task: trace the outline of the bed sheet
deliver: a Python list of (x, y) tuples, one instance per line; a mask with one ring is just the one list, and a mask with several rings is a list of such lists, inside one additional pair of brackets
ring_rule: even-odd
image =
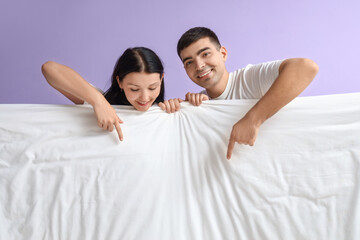
[(199, 108), (183, 102), (179, 112), (169, 115), (156, 106), (143, 113), (126, 106), (114, 106), (120, 117), (125, 123), (121, 125), (124, 135), (124, 142), (119, 142), (116, 131), (108, 132), (99, 129), (91, 106), (23, 104), (0, 104), (0, 239), (174, 239), (250, 239), (297, 239), (360, 240), (360, 211), (359, 207), (360, 169), (360, 93), (348, 94), (297, 98), (262, 125), (254, 147), (236, 144), (231, 160), (226, 159), (227, 146), (232, 126), (255, 104), (256, 100), (206, 101)]

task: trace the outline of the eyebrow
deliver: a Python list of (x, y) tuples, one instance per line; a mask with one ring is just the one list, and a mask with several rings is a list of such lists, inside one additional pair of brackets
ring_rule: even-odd
[[(209, 47), (204, 47), (206, 48), (203, 48), (197, 51), (196, 55), (198, 56), (199, 55), (203, 52), (210, 49)], [(183, 63), (188, 60), (193, 58), (191, 57), (187, 57), (182, 60)]]
[[(129, 83), (128, 84), (128, 85), (132, 85), (137, 87), (141, 87), (140, 86), (135, 84)], [(159, 83), (157, 82), (155, 82), (151, 84), (148, 86), (152, 86)]]

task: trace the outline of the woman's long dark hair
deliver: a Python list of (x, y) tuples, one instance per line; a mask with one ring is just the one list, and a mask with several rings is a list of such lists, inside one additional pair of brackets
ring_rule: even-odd
[[(121, 90), (117, 81), (117, 76), (120, 82), (122, 82), (126, 75), (133, 72), (158, 73), (160, 74), (160, 78), (162, 77), (164, 72), (164, 68), (160, 59), (152, 50), (144, 47), (137, 47), (133, 48), (129, 48), (119, 57), (113, 71), (112, 78), (112, 82), (110, 88), (103, 94), (108, 102), (113, 105), (131, 105), (128, 101), (125, 95), (124, 91)], [(161, 83), (159, 95), (154, 102), (157, 103), (164, 101), (164, 96), (165, 92), (164, 87), (164, 78)]]

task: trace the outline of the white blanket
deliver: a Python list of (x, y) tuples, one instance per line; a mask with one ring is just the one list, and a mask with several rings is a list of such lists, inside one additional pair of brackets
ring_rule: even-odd
[(231, 161), (226, 160), (227, 145), (232, 126), (253, 106), (256, 100), (220, 101), (207, 101), (198, 108), (183, 102), (181, 112), (167, 114), (154, 105), (148, 112), (142, 113), (125, 106), (115, 106), (120, 117), (125, 123), (121, 125), (124, 135), (124, 142), (119, 142), (116, 131), (110, 133), (99, 129), (91, 106), (41, 105), (0, 105), (0, 240), (31, 239), (147, 239), (187, 240), (194, 239), (241, 239), (258, 240), (293, 239), (356, 240), (360, 238), (360, 93), (298, 98), (263, 124), (253, 147), (236, 144)]

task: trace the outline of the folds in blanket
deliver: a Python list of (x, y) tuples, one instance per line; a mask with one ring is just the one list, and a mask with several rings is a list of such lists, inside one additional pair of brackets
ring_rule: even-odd
[(68, 239), (281, 239), (356, 239), (359, 220), (360, 103), (360, 94), (297, 99), (264, 123), (253, 147), (236, 145), (231, 161), (226, 160), (226, 150), (232, 126), (252, 107), (255, 101), (209, 101), (196, 108), (184, 102), (180, 112), (168, 115), (155, 106), (143, 114), (128, 107), (116, 106), (117, 111), (123, 121), (124, 142), (119, 142), (115, 131), (110, 133), (98, 128), (91, 106), (29, 105), (0, 105), (0, 220), (2, 224), (0, 239), (40, 239), (44, 237)]

